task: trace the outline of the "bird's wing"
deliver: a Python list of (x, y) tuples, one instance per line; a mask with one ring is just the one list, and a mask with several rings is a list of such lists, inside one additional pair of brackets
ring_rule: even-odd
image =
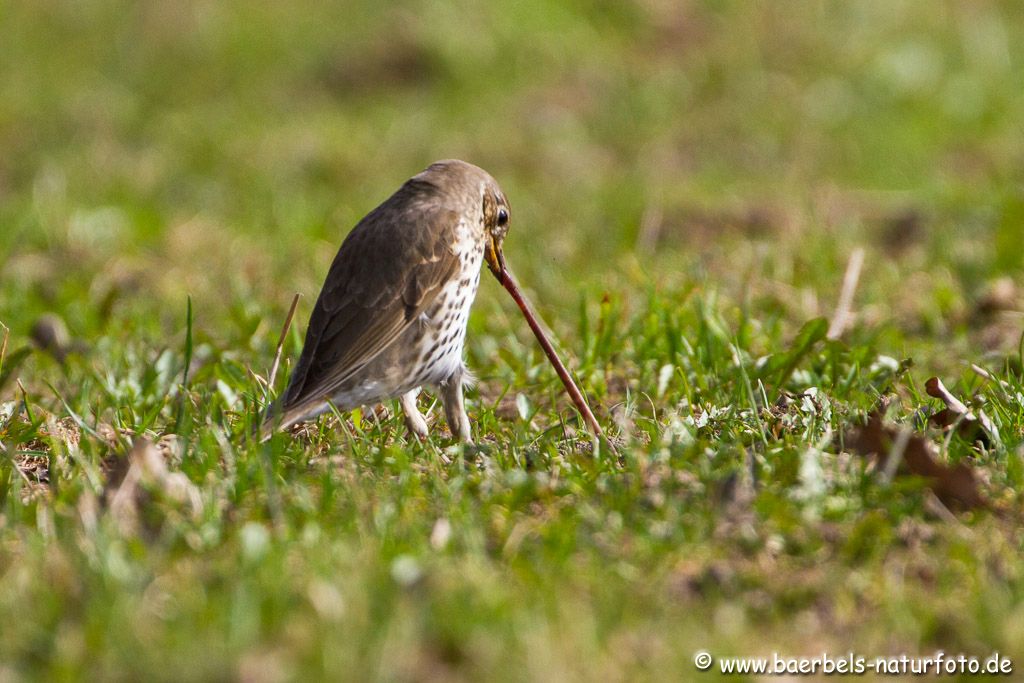
[(458, 212), (424, 202), (401, 199), (401, 191), (362, 220), (343, 243), (332, 265), (311, 316), (304, 347), (279, 408), (282, 413), (292, 412), (299, 406), (329, 399), (339, 386), (390, 344), (431, 304), (446, 281), (451, 278), (459, 267), (459, 259), (452, 246), (459, 219)]
[(329, 398), (341, 384), (400, 336), (434, 300), (444, 283), (450, 280), (459, 267), (459, 258), (453, 249), (454, 237), (460, 218), (459, 213), (433, 203), (402, 195), (404, 188), (359, 222), (342, 244), (311, 314), (302, 353), (278, 409), (286, 414), (300, 405)]

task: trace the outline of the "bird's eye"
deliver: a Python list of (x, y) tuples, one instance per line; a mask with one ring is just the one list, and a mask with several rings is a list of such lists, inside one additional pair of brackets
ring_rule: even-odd
[(499, 227), (504, 226), (508, 223), (509, 217), (507, 210), (503, 208), (501, 208), (498, 210), (496, 222)]

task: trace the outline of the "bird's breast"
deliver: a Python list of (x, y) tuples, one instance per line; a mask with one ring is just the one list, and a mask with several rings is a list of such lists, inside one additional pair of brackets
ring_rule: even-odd
[(409, 349), (416, 356), (415, 387), (423, 384), (434, 385), (446, 380), (463, 367), (463, 349), (470, 310), (479, 285), (484, 245), (468, 241), (456, 245), (459, 267), (453, 275), (442, 287), (435, 300), (417, 323), (419, 327), (413, 337), (415, 349)]

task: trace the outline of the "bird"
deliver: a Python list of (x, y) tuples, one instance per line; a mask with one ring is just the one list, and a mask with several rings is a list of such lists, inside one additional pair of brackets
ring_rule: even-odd
[(341, 412), (398, 398), (408, 431), (423, 440), (428, 436), (428, 424), (415, 403), (422, 387), (430, 387), (440, 398), (451, 434), (461, 442), (472, 443), (471, 425), (464, 406), (464, 384), (471, 380), (463, 352), (469, 313), (478, 289), (483, 261), (496, 273), (505, 266), (501, 247), (511, 224), (508, 200), (491, 174), (463, 160), (448, 159), (435, 162), (413, 177), (357, 223), (342, 243), (327, 274), (308, 323), (303, 348), (283, 394), (267, 411), (260, 430), (265, 440), (274, 432), (313, 418), (334, 406)]

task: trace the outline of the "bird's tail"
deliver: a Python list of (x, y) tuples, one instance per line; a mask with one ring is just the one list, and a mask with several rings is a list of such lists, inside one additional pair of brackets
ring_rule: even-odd
[(323, 412), (327, 409), (328, 404), (321, 400), (309, 400), (297, 405), (286, 406), (282, 397), (270, 405), (267, 409), (258, 430), (259, 442), (266, 442), (276, 430), (285, 430), (297, 423)]
[(267, 441), (281, 422), (280, 418), (281, 414), (281, 400), (279, 399), (269, 405), (264, 412), (262, 420), (256, 426), (254, 431), (260, 443)]

